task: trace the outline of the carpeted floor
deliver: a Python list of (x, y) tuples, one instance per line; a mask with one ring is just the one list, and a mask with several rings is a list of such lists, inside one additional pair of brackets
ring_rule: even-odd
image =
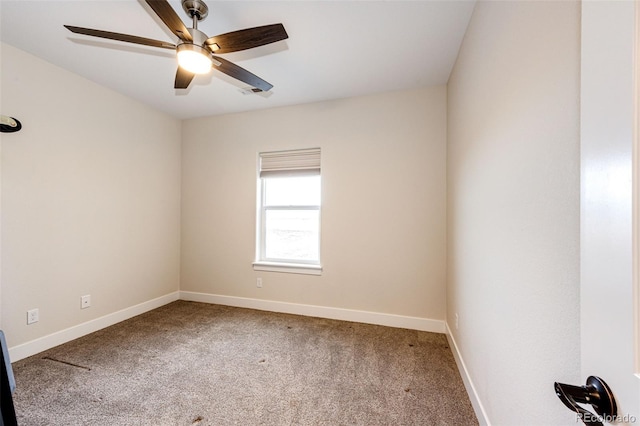
[(244, 425), (473, 425), (478, 424), (444, 335), (417, 331), (182, 301), (178, 301), (13, 364), (17, 384), (14, 400), (20, 426), (39, 425)]

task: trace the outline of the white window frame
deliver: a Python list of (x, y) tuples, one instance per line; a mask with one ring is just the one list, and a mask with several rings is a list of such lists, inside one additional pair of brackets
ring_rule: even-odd
[[(321, 275), (322, 271), (321, 262), (321, 204), (309, 206), (289, 205), (265, 206), (265, 199), (267, 179), (271, 176), (261, 177), (260, 153), (258, 155), (257, 205), (256, 238), (256, 255), (253, 264), (253, 269), (259, 271), (266, 271), (317, 275)], [(318, 229), (319, 233), (318, 242), (318, 261), (312, 261), (289, 259), (266, 258), (266, 212), (270, 210), (286, 210), (290, 211), (303, 210), (318, 211)], [(302, 168), (298, 170), (285, 170), (279, 177), (284, 177), (288, 176), (292, 177), (310, 175), (309, 171)], [(319, 174), (319, 170), (310, 173), (314, 175)]]

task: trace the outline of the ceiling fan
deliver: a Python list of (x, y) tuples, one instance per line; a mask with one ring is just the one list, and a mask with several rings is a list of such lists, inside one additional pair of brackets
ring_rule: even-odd
[(179, 64), (175, 78), (174, 89), (186, 89), (194, 78), (195, 74), (206, 74), (214, 67), (218, 70), (253, 87), (252, 92), (269, 91), (273, 86), (264, 80), (239, 66), (216, 55), (244, 50), (261, 46), (287, 39), (288, 36), (282, 24), (274, 24), (240, 30), (210, 37), (197, 29), (198, 22), (204, 19), (208, 14), (208, 8), (202, 0), (182, 0), (182, 7), (192, 20), (194, 28), (187, 28), (171, 6), (166, 0), (145, 0), (162, 21), (179, 39), (178, 44), (136, 36), (93, 29), (64, 25), (69, 30), (74, 33), (161, 48), (172, 49), (176, 51)]

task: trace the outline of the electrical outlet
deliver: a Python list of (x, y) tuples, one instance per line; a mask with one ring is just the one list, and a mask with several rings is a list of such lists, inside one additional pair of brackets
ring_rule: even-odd
[(455, 313), (455, 329), (457, 330), (459, 327), (459, 317), (458, 313)]
[(81, 296), (81, 309), (85, 309), (91, 306), (91, 296), (89, 295), (84, 295), (86, 296)]
[(256, 283), (258, 288), (262, 288), (263, 284), (262, 282), (262, 278), (260, 277), (258, 277)]
[(27, 311), (27, 324), (29, 325), (35, 323), (39, 321), (39, 309), (35, 308), (37, 309), (32, 309)]

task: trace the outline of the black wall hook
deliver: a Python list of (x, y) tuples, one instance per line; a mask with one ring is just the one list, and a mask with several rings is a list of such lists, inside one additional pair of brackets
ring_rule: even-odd
[[(559, 398), (568, 408), (577, 413), (580, 418), (586, 425), (603, 426), (602, 420), (608, 418), (615, 418), (617, 415), (617, 406), (613, 393), (607, 384), (601, 378), (594, 376), (589, 376), (585, 386), (576, 386), (555, 382), (554, 387), (556, 394)], [(590, 404), (597, 414), (594, 414), (579, 405), (577, 404)]]
[(20, 121), (12, 117), (0, 115), (0, 133), (10, 133), (19, 131), (22, 127)]

